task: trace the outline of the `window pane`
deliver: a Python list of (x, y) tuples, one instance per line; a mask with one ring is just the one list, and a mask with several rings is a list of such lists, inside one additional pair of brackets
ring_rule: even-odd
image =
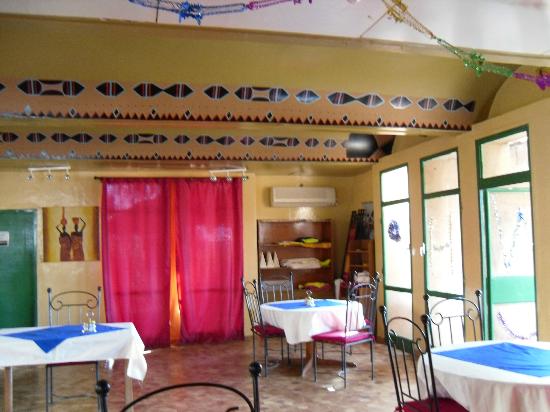
[(525, 302), (523, 303), (495, 304), (492, 308), (493, 312), (493, 339), (498, 340), (523, 339), (537, 340), (536, 315), (536, 307), (534, 302)]
[(424, 191), (425, 194), (455, 189), (459, 188), (458, 187), (457, 155), (456, 151), (451, 153), (423, 161), (422, 165), (423, 167)]
[(381, 192), (382, 202), (388, 202), (397, 200), (406, 199), (409, 197), (408, 190), (408, 173), (407, 166), (402, 166), (404, 167), (381, 173)]
[(464, 305), (461, 301), (453, 300), (446, 300), (442, 298), (434, 297), (430, 297), (429, 301), (430, 305), (429, 309), (432, 321), (432, 333), (434, 336), (434, 343), (438, 346), (442, 345), (463, 343), (464, 336), (462, 318), (456, 315), (464, 313)]
[(426, 258), (426, 266), (427, 286), (429, 290), (449, 293), (463, 295), (463, 280), (461, 234), (459, 195), (449, 195), (425, 200)]
[[(386, 290), (386, 306), (388, 310), (388, 320), (394, 317), (401, 316), (413, 320), (412, 317), (412, 294), (407, 292), (394, 291), (390, 290)], [(408, 338), (412, 340), (412, 326), (403, 322), (397, 322), (395, 325), (397, 334)]]
[(508, 276), (534, 276), (533, 242), (532, 235), (531, 209), (529, 183), (510, 185), (488, 190), (488, 206), (490, 254), (491, 271), (493, 277)]
[(483, 172), (481, 177), (486, 178), (514, 173), (525, 171), (529, 171), (528, 156), (528, 137), (527, 132), (523, 131), (508, 136), (481, 144), (482, 168)]
[(410, 241), (409, 208), (409, 201), (382, 207), (383, 229), (384, 261), (385, 283), (391, 286), (405, 288), (411, 288), (411, 274)]

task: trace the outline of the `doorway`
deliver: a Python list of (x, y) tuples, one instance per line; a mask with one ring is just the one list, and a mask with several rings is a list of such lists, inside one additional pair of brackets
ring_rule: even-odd
[(478, 143), (478, 155), (483, 267), (484, 282), (487, 292), (487, 313), (486, 320), (489, 338), (498, 340), (515, 339), (537, 339), (537, 322), (535, 285), (534, 252), (531, 204), (531, 190), (527, 128), (523, 128), (485, 139)]
[(36, 213), (32, 210), (0, 210), (0, 328), (13, 327), (36, 326), (36, 298)]

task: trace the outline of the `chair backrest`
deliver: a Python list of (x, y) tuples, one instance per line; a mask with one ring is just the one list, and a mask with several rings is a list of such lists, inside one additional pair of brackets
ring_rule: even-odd
[(369, 282), (364, 282), (353, 284), (348, 287), (348, 301), (356, 301), (361, 303), (363, 311), (363, 318), (371, 331), (375, 331), (376, 321), (378, 288), (381, 278), (379, 273), (375, 273), (375, 276), (371, 278)]
[(261, 303), (265, 303), (286, 300), (294, 300), (293, 272), (290, 272), (288, 277), (284, 277), (266, 280), (261, 278), (263, 277), (259, 273), (259, 286)]
[[(398, 406), (395, 410), (426, 412), (439, 412), (439, 407), (433, 372), (433, 367), (429, 342), (427, 336), (427, 327), (428, 319), (426, 315), (422, 315), (423, 328), (411, 320), (403, 317), (394, 317), (388, 320), (388, 314), (385, 306), (380, 306), (380, 312), (383, 319), (385, 336), (391, 367)], [(414, 406), (409, 403), (405, 409), (405, 402), (415, 402)], [(412, 336), (404, 336), (412, 332)]]
[(100, 323), (101, 299), (102, 288), (98, 286), (97, 291), (97, 295), (86, 291), (77, 290), (63, 291), (53, 295), (52, 288), (47, 288), (48, 298), (48, 320), (50, 326), (59, 325), (80, 324), (86, 321), (93, 320)]
[(245, 281), (242, 278), (243, 293), (248, 312), (252, 330), (254, 331), (256, 327), (261, 327), (263, 323), (262, 317), (260, 309), (260, 300), (256, 284), (256, 280), (250, 281)]
[(429, 322), (430, 342), (432, 347), (450, 344), (463, 343), (466, 339), (466, 329), (469, 328), (473, 331), (473, 340), (484, 340), (483, 322), (481, 300), (482, 293), (481, 290), (475, 290), (476, 302), (462, 297), (439, 298), (426, 294), (424, 295), (425, 305), (425, 310), (429, 317)]
[[(163, 387), (147, 393), (139, 397), (123, 407), (122, 412), (132, 410), (133, 406), (139, 404), (152, 397), (165, 392), (185, 388), (204, 388), (216, 389), (217, 394), (208, 391), (202, 394), (195, 394), (198, 396), (186, 396), (178, 406), (177, 410), (201, 411), (206, 410), (223, 410), (227, 412), (232, 411), (239, 410), (239, 406), (246, 405), (251, 412), (260, 412), (260, 404), (258, 379), (261, 373), (262, 367), (258, 362), (252, 362), (249, 366), (249, 372), (251, 376), (253, 389), (253, 401), (242, 392), (234, 387), (223, 384), (207, 382), (193, 382), (177, 384)], [(99, 398), (100, 412), (108, 412), (107, 401), (110, 386), (106, 380), (99, 380), (96, 385), (96, 392)], [(224, 391), (235, 395), (230, 397), (222, 396), (218, 396), (222, 393), (217, 390)], [(158, 398), (155, 403), (151, 402), (149, 408), (155, 405), (158, 406)], [(225, 404), (231, 404), (231, 407), (221, 406)], [(209, 405), (207, 401), (211, 402)]]

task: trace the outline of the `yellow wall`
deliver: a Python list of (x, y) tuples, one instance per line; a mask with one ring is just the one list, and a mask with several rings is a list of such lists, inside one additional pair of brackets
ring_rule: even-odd
[[(370, 181), (361, 179), (357, 182), (355, 177), (305, 176), (257, 176), (256, 194), (258, 219), (272, 219), (295, 220), (305, 219), (310, 220), (331, 219), (333, 232), (334, 269), (336, 274), (340, 274), (342, 267), (342, 262), (351, 212), (361, 206), (361, 202), (370, 200), (366, 188), (370, 187)], [(283, 208), (270, 206), (270, 189), (274, 186), (289, 186), (294, 187), (299, 185), (307, 186), (332, 187), (336, 188), (337, 205), (328, 207), (305, 207)]]
[(501, 76), (485, 74), (481, 80), (470, 70), (465, 70), (461, 62), (452, 56), (444, 57), (377, 51), (368, 48), (360, 41), (271, 34), (243, 33), (203, 28), (132, 23), (0, 15), (0, 56), (10, 64), (0, 65), (0, 78), (77, 79), (84, 82), (102, 80), (124, 81), (132, 83), (147, 81), (169, 84), (184, 81), (188, 83), (266, 86), (336, 91), (373, 92), (396, 96), (403, 95), (415, 97), (457, 98), (465, 101), (476, 100), (476, 113), (481, 114), (489, 108), (494, 94), (504, 80)]
[[(550, 278), (547, 271), (550, 266), (550, 255), (544, 246), (550, 244), (546, 210), (550, 201), (550, 174), (548, 170), (548, 159), (550, 159), (550, 99), (546, 99), (476, 125), (472, 131), (456, 137), (440, 138), (384, 158), (373, 168), (375, 215), (380, 217), (380, 188), (377, 182), (380, 171), (407, 163), (409, 167), (409, 187), (411, 207), (411, 246), (415, 252), (412, 258), (413, 266), (413, 315), (417, 320), (424, 311), (424, 304), (422, 298), (424, 292), (423, 261), (417, 250), (422, 241), (422, 215), (420, 193), (420, 158), (453, 148), (458, 148), (462, 211), (463, 256), (465, 279), (465, 295), (472, 298), (475, 289), (482, 287), (477, 179), (475, 147), (476, 140), (524, 125), (529, 125), (529, 134), (534, 232), (537, 303), (539, 340), (550, 340), (550, 311), (547, 305), (548, 296), (550, 296)], [(376, 220), (376, 249), (377, 269), (382, 270), (382, 249), (380, 220)]]
[[(335, 272), (340, 272), (346, 237), (351, 211), (360, 207), (362, 202), (369, 200), (370, 187), (367, 173), (361, 176), (352, 177), (278, 176), (255, 175), (248, 173), (249, 179), (243, 183), (244, 272), (245, 279), (251, 280), (257, 277), (257, 260), (256, 223), (257, 219), (332, 219), (334, 236)], [(151, 177), (158, 176), (200, 176), (201, 172), (136, 169), (73, 171), (69, 181), (64, 180), (62, 175), (56, 175), (52, 181), (46, 180), (45, 175), (37, 174), (32, 181), (26, 181), (27, 173), (20, 168), (19, 172), (4, 170), (0, 172), (0, 186), (3, 194), (0, 198), (0, 209), (37, 209), (37, 237), (38, 259), (37, 270), (38, 320), (40, 325), (47, 323), (47, 301), (46, 288), (51, 286), (55, 290), (73, 288), (94, 291), (98, 285), (102, 285), (102, 275), (100, 261), (51, 263), (43, 262), (42, 208), (57, 206), (100, 206), (101, 182), (93, 177), (98, 175)], [(272, 186), (300, 186), (330, 186), (336, 188), (338, 205), (333, 207), (313, 208), (274, 208), (270, 206), (269, 191)], [(245, 320), (248, 325), (248, 316), (245, 311)]]
[[(101, 182), (93, 177), (97, 175), (150, 177), (157, 176), (199, 176), (201, 173), (181, 172), (176, 171), (168, 173), (163, 171), (139, 170), (114, 170), (107, 173), (97, 170), (81, 172), (71, 172), (70, 181), (65, 181), (62, 175), (56, 175), (52, 181), (47, 181), (44, 175), (36, 174), (34, 180), (26, 181), (27, 173), (22, 171), (0, 171), (0, 185), (2, 192), (0, 199), (0, 209), (37, 209), (37, 287), (38, 325), (47, 324), (47, 298), (46, 289), (51, 286), (53, 290), (81, 289), (94, 292), (98, 285), (102, 285), (102, 271), (100, 261), (48, 263), (43, 261), (42, 207), (59, 206), (100, 206)], [(243, 184), (244, 258), (244, 272), (246, 277), (256, 278), (256, 213), (255, 176), (249, 173), (249, 180)], [(104, 319), (104, 309), (101, 315)]]

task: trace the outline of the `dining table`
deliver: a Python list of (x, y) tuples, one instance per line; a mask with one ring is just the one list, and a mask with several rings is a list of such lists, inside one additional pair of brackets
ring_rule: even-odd
[(84, 330), (82, 325), (69, 325), (49, 327), (36, 327), (6, 328), (0, 329), (0, 368), (4, 368), (4, 412), (13, 412), (13, 368), (20, 366), (31, 366), (51, 364), (96, 361), (113, 361), (117, 359), (124, 359), (126, 363), (125, 394), (125, 399), (127, 403), (133, 399), (132, 384), (132, 379), (143, 381), (147, 371), (147, 365), (144, 355), (144, 345), (133, 323), (129, 322), (96, 324), (93, 332)]
[[(293, 300), (265, 303), (260, 306), (263, 322), (284, 330), (287, 342), (292, 345), (304, 343), (306, 347), (306, 358), (305, 365), (302, 371), (302, 376), (305, 376), (312, 366), (313, 362), (312, 336), (329, 331), (344, 330), (346, 325), (346, 314), (348, 310), (348, 319), (352, 319), (351, 330), (359, 329), (365, 325), (361, 302), (351, 301), (348, 309), (347, 300), (329, 299), (314, 299), (314, 306), (309, 306), (305, 300)], [(356, 365), (350, 362), (350, 368)], [(324, 360), (328, 363), (333, 360)]]
[[(432, 349), (432, 359), (437, 396), (451, 398), (471, 412), (494, 412), (550, 411), (550, 342), (520, 340), (506, 341), (476, 341), (439, 347)], [(424, 379), (419, 375), (419, 381)]]

